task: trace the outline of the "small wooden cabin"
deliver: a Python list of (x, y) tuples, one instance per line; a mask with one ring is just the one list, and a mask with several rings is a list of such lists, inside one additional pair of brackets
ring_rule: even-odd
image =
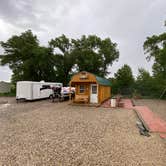
[(75, 96), (73, 100), (73, 102), (77, 103), (81, 103), (94, 104), (99, 104), (103, 102), (105, 100), (111, 97), (111, 82), (108, 80), (104, 78), (99, 77), (91, 73), (84, 71), (79, 73), (78, 73), (73, 76), (70, 82), (70, 86), (74, 86), (75, 88)]

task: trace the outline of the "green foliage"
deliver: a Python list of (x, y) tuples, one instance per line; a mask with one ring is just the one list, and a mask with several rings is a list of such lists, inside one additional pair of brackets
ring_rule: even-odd
[(110, 39), (111, 38), (102, 39), (94, 35), (89, 35), (91, 36), (82, 36), (81, 39), (76, 40), (72, 40), (72, 42), (74, 45), (74, 52), (76, 55), (76, 62), (78, 66), (79, 70), (80, 71), (84, 71), (82, 70), (88, 71), (100, 76), (106, 76), (108, 73), (107, 69), (109, 65), (112, 65), (113, 61), (117, 60), (119, 57), (119, 53), (116, 47), (117, 47), (117, 44), (112, 42)]
[(16, 96), (16, 86), (13, 84), (11, 84), (10, 87), (10, 92), (4, 93), (0, 93), (0, 96), (3, 97), (11, 97)]
[(148, 53), (147, 59), (150, 60), (152, 58), (153, 58), (155, 63), (153, 65), (153, 73), (155, 77), (160, 77), (164, 79), (166, 79), (166, 33), (162, 33), (164, 34), (158, 35), (159, 36), (153, 35), (152, 37), (148, 37), (146, 41), (144, 43), (144, 47), (145, 53)]
[(149, 72), (142, 68), (140, 70), (139, 68), (139, 72), (135, 83), (135, 88), (138, 93), (142, 95), (140, 96), (147, 96), (151, 97), (150, 96), (152, 97), (152, 92), (156, 91), (155, 90), (155, 86), (153, 77), (151, 76)]
[(117, 71), (118, 72), (114, 74), (114, 77), (116, 78), (112, 79), (113, 86), (112, 89), (113, 89), (113, 93), (116, 93), (114, 94), (118, 93), (126, 95), (128, 95), (132, 93), (134, 83), (134, 79), (131, 68), (129, 68), (131, 67), (125, 64), (124, 66)]
[(73, 74), (72, 69), (74, 69), (76, 64), (77, 66), (76, 72), (83, 71), (87, 71), (95, 74), (100, 76), (104, 76), (108, 74), (107, 69), (109, 65), (112, 65), (113, 61), (114, 61), (119, 58), (119, 53), (117, 49), (116, 48), (116, 44), (111, 42), (112, 41), (108, 38), (103, 40), (98, 37), (94, 35), (91, 35), (87, 37), (82, 35), (81, 39), (69, 39), (64, 35), (61, 36), (51, 40), (49, 43), (50, 47), (53, 49), (53, 53), (55, 57), (56, 76), (57, 80), (59, 80), (65, 84), (66, 85), (69, 81), (71, 77)]
[(87, 71), (91, 72), (100, 76), (104, 76), (108, 74), (108, 66), (112, 65), (113, 61), (117, 60), (119, 56), (119, 53), (117, 49), (117, 44), (112, 42), (109, 38), (102, 39), (94, 35), (88, 36), (82, 36), (81, 39), (70, 39), (63, 35), (51, 40), (48, 47), (40, 46), (37, 37), (29, 30), (20, 35), (16, 35), (11, 37), (5, 42), (0, 42), (0, 44), (4, 50), (4, 54), (0, 55), (1, 65), (8, 65), (13, 72), (12, 78), (12, 82), (15, 83), (22, 80), (41, 81), (41, 80), (48, 81), (54, 81), (61, 82), (65, 85), (67, 85), (71, 77), (74, 72), (83, 71)]
[(166, 87), (166, 33), (163, 33), (159, 35), (153, 35), (152, 37), (148, 37), (144, 43), (144, 49), (146, 54), (148, 54), (147, 58), (149, 61), (152, 57), (154, 61), (153, 67), (152, 65), (153, 71), (153, 79), (155, 83), (155, 92), (151, 92), (153, 93), (158, 96), (159, 96)]
[(14, 92), (9, 92), (7, 93), (0, 93), (0, 97), (15, 97), (16, 95), (16, 93)]
[(1, 55), (1, 64), (4, 65), (8, 64), (10, 68), (13, 72), (12, 78), (12, 82), (14, 83), (19, 80), (24, 80), (39, 81), (41, 80), (50, 81), (55, 78), (54, 77), (53, 64), (54, 66), (54, 58), (53, 56), (50, 48), (42, 47), (39, 46), (39, 43), (37, 37), (33, 35), (31, 31), (29, 30), (19, 35), (21, 36), (13, 36), (6, 42), (2, 42), (0, 43), (2, 47), (4, 50), (4, 55)]
[(49, 43), (50, 48), (52, 49), (52, 53), (54, 56), (54, 62), (55, 76), (57, 81), (64, 83), (62, 84), (67, 85), (71, 77), (71, 72), (72, 68), (76, 62), (76, 58), (74, 53), (73, 52), (73, 46), (70, 40), (64, 35), (61, 36), (51, 40)]

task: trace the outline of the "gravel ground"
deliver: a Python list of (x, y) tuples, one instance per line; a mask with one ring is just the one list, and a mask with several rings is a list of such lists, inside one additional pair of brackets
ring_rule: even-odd
[(166, 121), (166, 100), (162, 100), (148, 99), (136, 99), (138, 100), (134, 100), (134, 103), (137, 105), (145, 105), (149, 107), (153, 112), (157, 113), (160, 117)]
[(67, 166), (72, 165), (76, 166), (81, 165), (87, 166), (100, 165), (109, 166), (113, 165), (121, 166), (125, 165), (128, 166), (132, 165), (135, 166), (139, 165), (148, 166), (165, 166), (166, 160), (166, 141), (160, 138), (158, 134), (153, 134), (149, 137), (140, 136), (136, 126), (136, 122), (138, 119), (135, 113), (131, 110), (120, 109), (114, 110), (107, 108), (99, 108), (74, 106), (68, 105), (68, 102), (58, 103), (51, 103), (47, 100), (43, 101), (29, 102), (16, 104), (14, 98), (0, 98), (0, 100), (9, 100), (8, 105), (0, 104), (0, 165), (27, 165), (31, 166), (36, 165), (40, 166), (42, 165)]

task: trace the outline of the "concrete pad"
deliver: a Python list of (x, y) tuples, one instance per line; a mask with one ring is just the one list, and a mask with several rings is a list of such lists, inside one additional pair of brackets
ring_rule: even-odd
[(121, 103), (123, 103), (123, 107), (127, 109), (133, 109), (133, 107), (132, 103), (130, 99), (121, 99)]

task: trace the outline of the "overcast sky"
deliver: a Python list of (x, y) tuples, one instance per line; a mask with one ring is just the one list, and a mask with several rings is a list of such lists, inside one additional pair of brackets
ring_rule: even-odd
[[(42, 45), (47, 45), (47, 42), (51, 39), (64, 34), (72, 38), (78, 38), (83, 35), (95, 34), (103, 38), (110, 37), (112, 41), (117, 43), (120, 54), (119, 61), (113, 64), (113, 65), (109, 70), (112, 74), (124, 64), (130, 65), (135, 76), (138, 72), (138, 68), (142, 67), (150, 71), (152, 63), (146, 61), (143, 49), (143, 44), (147, 36), (150, 36), (154, 34), (159, 34), (165, 31), (164, 22), (166, 19), (166, 0), (0, 0), (0, 41), (5, 41), (14, 34), (19, 34), (30, 28), (36, 36), (37, 35)], [(12, 73), (8, 67), (0, 67), (0, 80), (9, 81)]]

